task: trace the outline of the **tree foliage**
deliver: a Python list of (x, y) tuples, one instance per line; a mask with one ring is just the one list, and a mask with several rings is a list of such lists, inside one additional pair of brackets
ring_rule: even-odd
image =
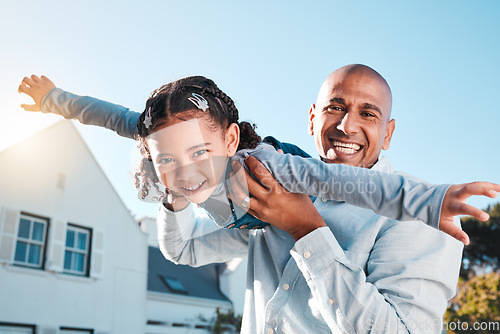
[(214, 325), (213, 330), (214, 334), (231, 333), (239, 333), (241, 329), (242, 321), (242, 315), (235, 315), (233, 309), (227, 313), (222, 313), (218, 307), (216, 311), (217, 314)]
[(470, 217), (462, 219), (462, 227), (465, 232), (469, 234), (471, 241), (470, 245), (464, 248), (464, 251), (460, 276), (465, 279), (487, 272), (500, 272), (500, 247), (498, 247), (500, 236), (500, 203), (490, 207), (486, 210), (490, 215), (490, 219), (485, 222), (480, 221), (474, 218)]
[[(445, 329), (448, 329), (448, 333), (492, 333), (497, 331), (500, 324), (500, 273), (490, 273), (483, 275), (474, 277), (467, 281), (461, 279), (458, 288), (458, 294), (451, 300), (451, 304), (445, 316)], [(474, 328), (474, 324), (478, 324), (485, 325), (482, 329), (478, 327)], [(491, 325), (487, 328), (486, 325)]]
[(445, 316), (445, 329), (450, 333), (492, 333), (497, 331), (477, 329), (473, 329), (474, 324), (483, 324), (494, 323), (498, 326), (500, 322), (500, 248), (498, 244), (500, 237), (500, 203), (486, 209), (490, 216), (489, 221), (483, 222), (471, 217), (462, 219), (462, 228), (470, 237), (471, 241), (470, 245), (465, 247), (463, 255), (460, 273), (460, 279), (457, 289), (457, 295), (453, 298)]

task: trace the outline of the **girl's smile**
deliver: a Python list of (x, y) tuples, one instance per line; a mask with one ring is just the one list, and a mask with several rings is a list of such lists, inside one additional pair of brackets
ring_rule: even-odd
[(204, 203), (213, 192), (223, 176), (228, 158), (229, 151), (226, 144), (226, 135), (220, 126), (215, 127), (211, 119), (204, 112), (194, 111), (195, 115), (200, 117), (186, 120), (176, 117), (172, 117), (163, 128), (148, 136), (147, 143), (156, 172), (164, 184), (170, 191), (180, 194), (193, 203)]

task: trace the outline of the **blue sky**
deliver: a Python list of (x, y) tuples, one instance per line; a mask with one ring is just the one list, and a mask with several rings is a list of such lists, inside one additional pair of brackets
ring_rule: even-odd
[[(324, 78), (336, 68), (351, 63), (364, 63), (379, 71), (389, 82), (394, 95), (393, 116), (397, 122), (391, 148), (384, 154), (391, 159), (396, 169), (410, 173), (434, 183), (458, 183), (477, 180), (485, 180), (500, 183), (499, 125), (500, 111), (496, 100), (500, 85), (500, 1), (426, 1), (412, 2), (390, 1), (317, 1), (313, 2), (257, 1), (248, 2), (218, 1), (91, 1), (3, 1), (0, 12), (0, 149), (28, 136), (60, 119), (56, 116), (24, 112), (18, 105), (30, 101), (16, 92), (23, 75), (45, 74), (60, 87), (78, 94), (94, 96), (141, 111), (148, 94), (163, 83), (189, 75), (200, 74), (211, 78), (237, 102), (241, 119), (256, 122), (260, 135), (273, 135), (281, 140), (295, 143), (314, 155), (315, 149), (312, 138), (307, 133), (307, 113)], [(133, 213), (156, 215), (156, 205), (140, 203), (132, 186), (130, 159), (135, 149), (134, 143), (103, 129), (78, 125), (79, 130), (110, 180)], [(469, 202), (482, 208), (495, 200), (475, 199)]]

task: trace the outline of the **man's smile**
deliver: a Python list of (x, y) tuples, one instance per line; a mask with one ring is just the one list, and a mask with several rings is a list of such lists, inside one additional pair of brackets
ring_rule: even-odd
[(361, 151), (364, 147), (364, 146), (354, 142), (342, 141), (338, 139), (333, 138), (329, 138), (328, 140), (331, 146), (326, 153), (327, 158), (330, 159), (346, 158), (350, 156), (354, 155)]

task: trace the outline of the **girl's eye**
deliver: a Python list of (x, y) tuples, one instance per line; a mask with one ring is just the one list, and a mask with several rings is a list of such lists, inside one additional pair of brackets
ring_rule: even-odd
[(192, 155), (195, 157), (199, 157), (205, 154), (206, 152), (207, 154), (207, 150), (205, 149), (201, 149), (197, 151)]
[(173, 161), (173, 159), (171, 158), (162, 158), (158, 160), (158, 163), (161, 164), (167, 164)]

